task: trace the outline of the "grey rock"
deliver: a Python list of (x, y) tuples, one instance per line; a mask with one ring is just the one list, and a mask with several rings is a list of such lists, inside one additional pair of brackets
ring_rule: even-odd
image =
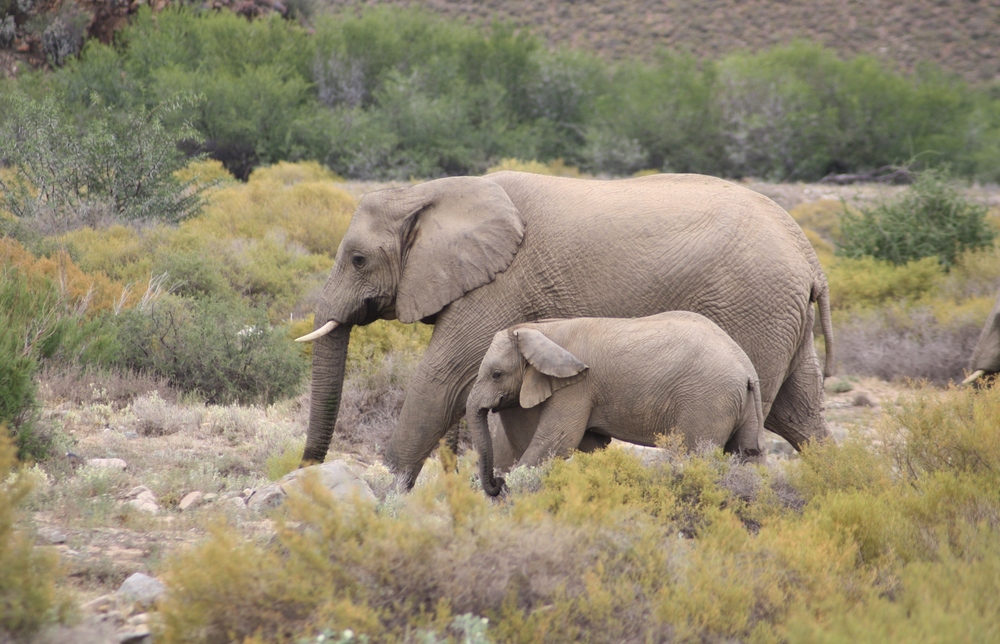
[(127, 464), (123, 459), (117, 458), (92, 458), (86, 460), (86, 465), (91, 467), (121, 470), (126, 470)]
[(121, 600), (129, 604), (137, 603), (144, 607), (152, 606), (154, 602), (165, 594), (166, 588), (164, 584), (158, 580), (142, 573), (135, 573), (125, 580), (115, 595)]
[(134, 498), (126, 503), (142, 511), (155, 514), (160, 510), (155, 495), (148, 488), (140, 492)]
[(224, 503), (229, 506), (237, 509), (242, 510), (246, 509), (247, 505), (243, 498), (239, 496), (234, 496), (236, 497), (231, 497), (225, 500)]
[(275, 483), (263, 487), (254, 492), (248, 501), (248, 505), (252, 510), (263, 511), (276, 507), (282, 503), (290, 488), (297, 485), (298, 479), (307, 474), (314, 473), (318, 475), (321, 483), (336, 499), (346, 501), (356, 498), (374, 504), (377, 500), (370, 487), (352, 468), (348, 462), (343, 460), (338, 460), (293, 471)]
[(129, 430), (124, 432), (124, 434), (125, 438), (130, 439), (137, 439), (139, 435), (138, 435), (137, 431)]
[(178, 506), (179, 510), (184, 511), (190, 508), (196, 507), (204, 499), (204, 494), (199, 491), (193, 491), (186, 495), (180, 502)]
[(39, 529), (37, 534), (40, 542), (51, 545), (64, 544), (67, 538), (65, 533), (53, 528), (44, 527)]
[(214, 501), (220, 496), (216, 493), (206, 493), (202, 499), (206, 502), (210, 502)]
[(152, 641), (151, 632), (150, 628), (146, 625), (141, 625), (120, 634), (118, 640), (119, 644), (144, 644)]

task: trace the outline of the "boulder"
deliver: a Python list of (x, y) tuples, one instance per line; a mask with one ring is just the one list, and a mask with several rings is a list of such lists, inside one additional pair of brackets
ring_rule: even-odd
[(258, 489), (248, 498), (248, 507), (254, 510), (263, 511), (276, 507), (281, 504), (291, 488), (297, 484), (298, 479), (310, 473), (318, 475), (320, 482), (336, 499), (347, 501), (357, 498), (373, 504), (377, 500), (370, 487), (350, 465), (346, 460), (337, 460), (296, 470), (274, 483)]
[(183, 497), (178, 506), (179, 510), (182, 511), (192, 508), (200, 504), (204, 497), (203, 493), (199, 491), (193, 491)]
[(126, 494), (126, 498), (131, 498), (126, 503), (142, 511), (154, 514), (158, 512), (159, 508), (156, 497), (153, 492), (144, 486), (137, 486), (131, 490)]
[(161, 597), (166, 593), (166, 586), (158, 580), (142, 573), (137, 572), (127, 578), (116, 592), (116, 598), (129, 605), (138, 604), (144, 607), (150, 607)]

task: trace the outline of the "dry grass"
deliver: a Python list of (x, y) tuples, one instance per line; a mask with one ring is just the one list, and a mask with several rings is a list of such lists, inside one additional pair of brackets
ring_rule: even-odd
[(859, 312), (836, 326), (837, 357), (844, 373), (878, 377), (887, 380), (906, 378), (943, 384), (964, 379), (972, 351), (978, 339), (984, 318), (976, 318), (946, 325), (941, 323), (930, 308), (918, 307), (909, 309), (884, 309)]

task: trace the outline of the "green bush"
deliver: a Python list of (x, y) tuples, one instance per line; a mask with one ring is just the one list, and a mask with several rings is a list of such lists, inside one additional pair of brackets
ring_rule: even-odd
[(840, 252), (845, 256), (855, 258), (869, 256), (898, 265), (928, 257), (936, 257), (945, 268), (950, 268), (964, 251), (989, 247), (997, 234), (986, 219), (988, 210), (985, 206), (970, 203), (949, 180), (948, 173), (929, 170), (921, 173), (913, 186), (896, 199), (883, 202), (871, 208), (862, 208), (859, 214), (845, 209), (841, 217)]
[(56, 553), (35, 548), (30, 537), (14, 527), (18, 507), (31, 490), (31, 477), (18, 463), (6, 427), (0, 422), (0, 569), (4, 570), (0, 578), (0, 638), (12, 641), (28, 640), (30, 636), (46, 624), (67, 619), (70, 608), (70, 598), (55, 588), (59, 571), (59, 562)]
[(164, 121), (189, 107), (185, 100), (170, 98), (148, 110), (142, 107), (124, 110), (102, 106), (99, 99), (85, 126), (79, 127), (65, 105), (52, 95), (36, 101), (17, 91), (0, 95), (0, 148), (13, 170), (0, 175), (0, 206), (26, 222), (31, 221), (42, 231), (51, 234), (86, 226), (106, 225), (115, 222), (179, 221), (200, 208), (200, 189), (192, 184), (178, 182), (171, 173), (183, 166), (183, 155), (177, 148), (178, 141), (193, 136), (193, 131), (185, 126), (167, 128)]
[[(45, 458), (51, 437), (34, 423), (37, 404), (35, 375), (43, 362), (55, 359), (58, 354), (74, 353), (74, 357), (102, 355), (106, 339), (98, 330), (99, 322), (85, 323), (55, 285), (45, 278), (31, 279), (16, 267), (0, 260), (0, 422), (10, 427), (22, 458)], [(95, 346), (91, 352), (86, 352), (92, 342)]]
[(196, 393), (211, 403), (268, 404), (297, 393), (307, 366), (299, 352), (281, 328), (271, 329), (263, 309), (250, 309), (242, 300), (209, 298), (194, 300), (173, 296), (163, 296), (144, 305), (121, 313), (116, 321), (121, 352), (118, 362), (120, 366), (165, 377), (171, 385), (183, 391)]
[(106, 104), (127, 112), (143, 105), (147, 111), (179, 92), (198, 95), (189, 117), (205, 144), (187, 147), (208, 152), (243, 180), (257, 164), (312, 158), (351, 178), (401, 178), (478, 173), (503, 158), (537, 159), (544, 163), (558, 158), (589, 171), (625, 175), (644, 169), (813, 180), (832, 172), (864, 171), (918, 157), (926, 164), (950, 163), (962, 175), (994, 180), (1000, 155), (1000, 99), (928, 67), (904, 76), (871, 56), (842, 61), (831, 51), (803, 41), (753, 54), (734, 53), (718, 61), (700, 61), (680, 55), (654, 52), (650, 62), (624, 61), (610, 64), (583, 52), (546, 49), (529, 31), (504, 25), (473, 27), (420, 10), (374, 7), (318, 17), (310, 30), (275, 17), (250, 22), (228, 12), (199, 12), (182, 6), (155, 14), (143, 7), (113, 46), (90, 42), (48, 81), (32, 75), (16, 82), (37, 92), (60, 92), (88, 119), (95, 117), (90, 95), (99, 94)]

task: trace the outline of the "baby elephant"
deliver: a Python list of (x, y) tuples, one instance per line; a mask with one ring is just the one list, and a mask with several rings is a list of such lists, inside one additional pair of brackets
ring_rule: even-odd
[(651, 446), (659, 434), (680, 430), (689, 449), (702, 442), (723, 446), (726, 451), (757, 457), (762, 453), (763, 416), (756, 370), (742, 349), (717, 325), (697, 313), (674, 311), (636, 319), (602, 318), (555, 319), (517, 325), (497, 333), (484, 358), (467, 404), (467, 415), (479, 454), (483, 486), (488, 495), (496, 496), (505, 482), (493, 474), (493, 447), (487, 421), (487, 412), (498, 411), (503, 431), (519, 464), (534, 466), (551, 455), (568, 456), (574, 449), (607, 445), (611, 438)]

